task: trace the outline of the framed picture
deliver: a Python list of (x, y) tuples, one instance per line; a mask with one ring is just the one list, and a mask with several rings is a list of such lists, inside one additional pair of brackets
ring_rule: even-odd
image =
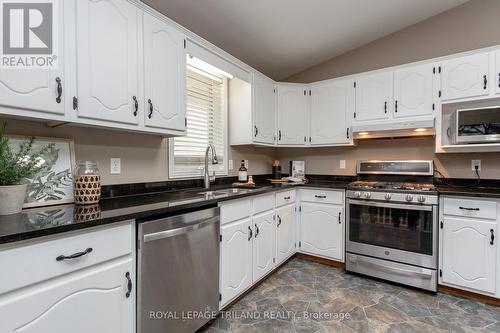
[[(43, 156), (46, 166), (31, 178), (27, 180), (28, 185), (26, 198), (23, 208), (44, 206), (70, 203), (74, 202), (73, 189), (73, 169), (75, 165), (74, 142), (68, 139), (52, 138), (37, 137), (32, 150), (36, 151), (52, 143), (54, 144), (54, 148)], [(25, 142), (31, 138), (20, 136), (10, 136), (10, 141), (12, 148), (17, 149), (21, 143)]]

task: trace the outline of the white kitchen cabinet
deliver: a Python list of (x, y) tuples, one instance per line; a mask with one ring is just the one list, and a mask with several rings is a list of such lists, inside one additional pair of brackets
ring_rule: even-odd
[(251, 228), (251, 219), (247, 218), (228, 224), (221, 225), (221, 238), (222, 236), (220, 251), (220, 292), (222, 296), (220, 303), (221, 308), (249, 287), (252, 282), (252, 242), (253, 232)]
[(478, 53), (470, 55), (451, 59), (443, 61), (441, 67), (441, 81), (442, 99), (443, 101), (466, 98), (485, 96), (489, 94), (490, 81), (489, 74), (489, 53)]
[(343, 206), (318, 203), (305, 202), (301, 203), (300, 224), (300, 237), (301, 243), (300, 250), (311, 254), (342, 261), (343, 259)]
[(302, 145), (306, 144), (308, 134), (307, 129), (307, 90), (304, 85), (281, 84), (277, 84), (277, 141), (278, 145)]
[(434, 89), (433, 82), (437, 65), (432, 63), (428, 63), (420, 65), (407, 67), (399, 69), (394, 72), (394, 118), (404, 118), (424, 116), (433, 116), (435, 106), (434, 99)]
[(275, 262), (275, 220), (274, 209), (266, 212), (256, 215), (252, 218), (254, 237), (252, 247), (253, 245), (253, 281), (255, 282), (259, 280), (273, 269)]
[[(31, 110), (29, 115), (35, 117), (41, 114), (41, 117), (50, 117), (50, 113), (63, 115), (65, 112), (65, 104), (67, 85), (64, 68), (66, 58), (64, 44), (64, 11), (65, 3), (62, 1), (58, 3), (58, 11), (57, 16), (53, 19), (58, 21), (58, 42), (53, 44), (57, 46), (57, 66), (51, 68), (39, 69), (28, 68), (0, 69), (0, 106)], [(60, 97), (59, 99), (58, 87), (60, 91)], [(13, 115), (17, 112), (11, 112)], [(49, 115), (43, 115), (45, 112)]]
[(144, 13), (143, 20), (144, 66), (144, 86), (145, 90), (143, 107), (146, 126), (173, 130), (184, 131), (186, 127), (186, 57), (184, 47), (184, 36), (181, 32), (149, 14)]
[(443, 218), (442, 241), (442, 282), (483, 292), (494, 294), (496, 290), (497, 250), (497, 232), (497, 223), (495, 222), (462, 218), (446, 217)]
[(345, 144), (351, 142), (350, 121), (354, 113), (355, 99), (353, 80), (336, 80), (326, 83), (316, 84), (311, 87), (310, 108), (310, 132), (309, 141), (311, 145)]
[(276, 209), (276, 221), (277, 225), (276, 246), (276, 259), (278, 265), (295, 253), (296, 241), (295, 204), (290, 204), (277, 208)]
[(135, 265), (132, 259), (126, 259), (96, 267), (68, 276), (50, 281), (35, 289), (17, 292), (11, 297), (0, 298), (0, 331), (7, 333), (11, 332), (42, 333), (65, 332), (83, 333), (94, 332), (125, 333), (135, 332), (135, 296), (135, 292), (130, 293), (127, 297), (128, 285), (127, 272), (135, 288)]
[(137, 7), (127, 1), (119, 0), (104, 0), (100, 1), (84, 0), (77, 0), (76, 5), (76, 50), (78, 117), (128, 124), (139, 124), (139, 103), (137, 103), (139, 90), (139, 74), (138, 53), (140, 49), (138, 42), (138, 12)]
[(254, 91), (253, 102), (253, 143), (274, 144), (276, 139), (275, 124), (276, 113), (275, 88), (275, 82), (261, 74), (255, 73), (253, 87)]
[(361, 77), (356, 78), (355, 99), (356, 102), (355, 109), (354, 123), (364, 123), (376, 120), (384, 120), (389, 119), (393, 109), (392, 107), (393, 93), (393, 82), (392, 71), (385, 71), (359, 76)]

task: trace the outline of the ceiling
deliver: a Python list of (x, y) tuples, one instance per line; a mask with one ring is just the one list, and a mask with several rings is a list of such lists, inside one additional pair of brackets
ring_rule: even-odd
[(469, 0), (142, 0), (147, 4), (156, 9), (175, 21), (277, 81), (387, 35), (466, 2)]

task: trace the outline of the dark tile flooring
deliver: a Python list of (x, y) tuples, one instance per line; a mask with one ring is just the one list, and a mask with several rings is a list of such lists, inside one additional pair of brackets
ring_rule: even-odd
[(215, 320), (199, 331), (206, 333), (248, 332), (291, 332), (295, 333), (310, 332), (411, 332), (417, 333), (434, 332), (500, 332), (500, 308), (471, 300), (439, 293), (433, 294), (348, 273), (336, 268), (300, 259), (293, 258)]

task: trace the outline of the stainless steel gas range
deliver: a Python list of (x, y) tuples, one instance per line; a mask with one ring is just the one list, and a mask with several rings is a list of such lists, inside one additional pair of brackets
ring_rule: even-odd
[(432, 161), (359, 161), (357, 169), (358, 180), (348, 185), (347, 196), (347, 215), (346, 270), (351, 271), (432, 291), (437, 291), (437, 273), (438, 195), (432, 183), (434, 169)]

